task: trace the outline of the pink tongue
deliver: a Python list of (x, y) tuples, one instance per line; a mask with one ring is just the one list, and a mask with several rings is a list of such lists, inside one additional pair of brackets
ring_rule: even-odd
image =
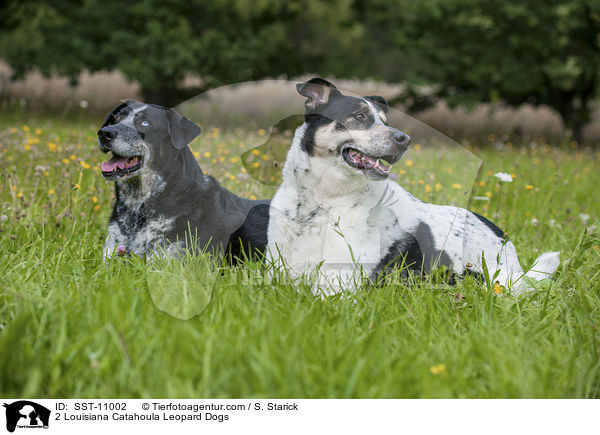
[(364, 158), (365, 162), (367, 162), (374, 166), (376, 165), (377, 160), (369, 156), (365, 155)]
[(112, 172), (117, 166), (121, 169), (125, 169), (124, 168), (129, 158), (125, 157), (119, 157), (113, 156), (109, 161), (103, 162), (101, 166), (101, 170), (104, 172)]

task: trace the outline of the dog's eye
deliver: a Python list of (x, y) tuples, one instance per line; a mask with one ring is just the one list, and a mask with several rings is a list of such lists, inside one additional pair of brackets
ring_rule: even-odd
[(353, 115), (355, 119), (360, 120), (358, 121), (363, 121), (367, 118), (366, 117), (362, 112), (358, 112)]
[(144, 120), (142, 121), (141, 121), (140, 125), (146, 127), (150, 125), (148, 121)]

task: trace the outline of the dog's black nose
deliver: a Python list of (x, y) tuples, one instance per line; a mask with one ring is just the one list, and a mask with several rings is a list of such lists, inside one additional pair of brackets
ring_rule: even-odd
[(393, 134), (393, 138), (395, 142), (399, 145), (406, 146), (408, 146), (410, 141), (410, 137), (406, 134), (402, 132), (399, 130), (394, 130)]
[(101, 128), (97, 133), (99, 138), (105, 141), (110, 141), (115, 138), (115, 134), (112, 130), (105, 128)]

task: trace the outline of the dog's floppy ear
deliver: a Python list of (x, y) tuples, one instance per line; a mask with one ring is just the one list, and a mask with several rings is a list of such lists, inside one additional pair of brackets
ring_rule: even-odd
[(308, 110), (313, 110), (317, 107), (327, 103), (333, 95), (339, 94), (338, 89), (331, 83), (321, 78), (314, 78), (304, 83), (298, 83), (296, 86), (298, 93), (306, 97), (305, 108)]
[(387, 113), (389, 108), (388, 104), (384, 97), (376, 95), (377, 96), (365, 96), (364, 98), (373, 102), (379, 106), (385, 113)]
[(178, 113), (171, 109), (167, 109), (167, 113), (169, 134), (173, 145), (176, 149), (183, 149), (197, 137), (201, 132), (201, 128), (193, 122), (182, 116)]

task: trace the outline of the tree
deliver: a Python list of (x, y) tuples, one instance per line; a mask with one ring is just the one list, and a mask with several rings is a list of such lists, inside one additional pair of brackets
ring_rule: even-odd
[(188, 1), (182, 0), (142, 0), (131, 2), (112, 0), (56, 0), (52, 2), (8, 0), (0, 10), (0, 56), (10, 64), (18, 78), (35, 67), (47, 75), (54, 73), (70, 76), (74, 80), (83, 69), (91, 71), (118, 69), (128, 78), (139, 81), (144, 99), (164, 105), (174, 105), (197, 93), (201, 89), (185, 89), (180, 85), (187, 74), (193, 74), (201, 79), (205, 88), (243, 81), (283, 75), (292, 76), (309, 71), (328, 73), (351, 71), (352, 61), (347, 55), (352, 42), (360, 37), (360, 23), (352, 17), (351, 0), (317, 1), (235, 0)]
[(590, 103), (598, 94), (598, 76), (600, 65), (600, 2), (596, 0), (550, 0), (542, 2), (535, 0), (505, 0), (498, 2), (483, 0), (429, 0), (425, 2), (416, 2), (399, 0), (389, 7), (402, 13), (397, 22), (397, 30), (390, 35), (396, 45), (406, 51), (408, 57), (417, 57), (419, 62), (414, 64), (412, 72), (422, 79), (440, 84), (438, 95), (453, 104), (477, 101), (502, 101), (515, 106), (525, 102), (548, 105), (557, 110), (575, 140), (582, 141), (582, 127), (590, 120)]

